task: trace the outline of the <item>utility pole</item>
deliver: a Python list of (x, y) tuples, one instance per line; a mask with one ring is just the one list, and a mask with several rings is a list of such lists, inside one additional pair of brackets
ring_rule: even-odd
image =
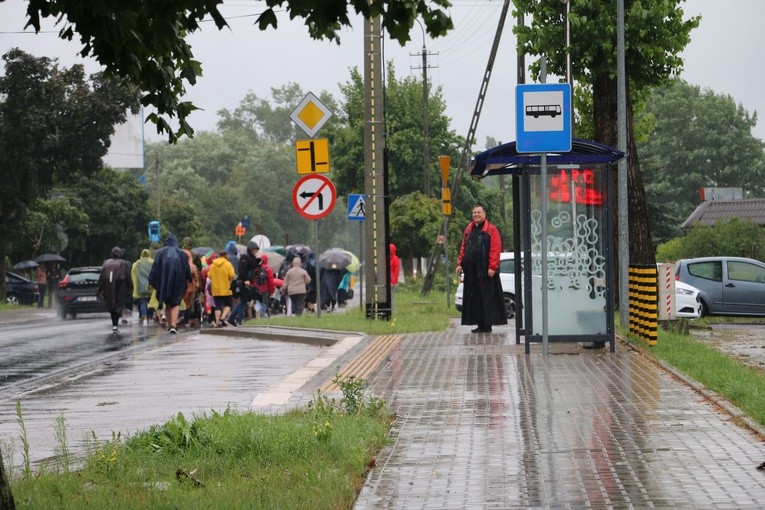
[[(425, 196), (429, 197), (431, 193), (430, 175), (429, 166), (430, 162), (429, 149), (429, 109), (428, 105), (429, 97), (429, 91), (427, 71), (429, 67), (427, 62), (428, 56), (425, 41), (425, 34), (424, 29), (419, 20), (416, 20), (422, 31), (423, 39), (423, 43), (421, 55), (422, 59), (423, 85), (423, 134), (424, 138), (423, 153), (423, 183)], [(412, 69), (419, 69), (421, 68), (413, 65)], [(410, 56), (419, 55), (416, 53), (410, 53)]]
[(365, 288), (366, 318), (390, 320), (392, 312), (388, 243), (389, 245), (387, 164), (384, 148), (385, 115), (384, 110), (382, 72), (382, 39), (380, 17), (376, 17), (364, 21), (364, 188), (366, 196), (365, 245)]
[(155, 154), (155, 169), (156, 191), (157, 213), (157, 221), (161, 221), (161, 186), (160, 179), (159, 160), (159, 156)]

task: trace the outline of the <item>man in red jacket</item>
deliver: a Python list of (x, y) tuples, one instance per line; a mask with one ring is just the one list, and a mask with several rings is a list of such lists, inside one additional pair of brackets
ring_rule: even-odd
[(456, 273), (464, 272), (463, 303), (461, 325), (478, 325), (471, 333), (490, 333), (493, 325), (502, 325), (507, 324), (506, 312), (500, 278), (498, 272), (500, 255), (502, 248), (500, 234), (497, 228), (486, 220), (486, 213), (483, 205), (475, 205), (472, 212), (473, 219), (464, 232), (457, 262)]

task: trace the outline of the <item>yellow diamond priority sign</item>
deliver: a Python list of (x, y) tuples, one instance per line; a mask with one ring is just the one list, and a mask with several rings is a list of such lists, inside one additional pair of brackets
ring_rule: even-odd
[(309, 92), (297, 106), (290, 115), (291, 120), (306, 133), (309, 137), (313, 137), (329, 119), (333, 113), (313, 94)]

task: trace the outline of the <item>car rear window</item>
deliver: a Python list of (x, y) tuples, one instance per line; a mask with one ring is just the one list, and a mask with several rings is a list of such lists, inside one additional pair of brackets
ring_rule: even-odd
[(78, 272), (74, 273), (69, 273), (68, 278), (69, 283), (97, 283), (99, 278), (99, 273), (93, 272)]
[(722, 282), (722, 265), (721, 261), (706, 261), (704, 262), (700, 262), (688, 264), (688, 271), (690, 275), (718, 282)]

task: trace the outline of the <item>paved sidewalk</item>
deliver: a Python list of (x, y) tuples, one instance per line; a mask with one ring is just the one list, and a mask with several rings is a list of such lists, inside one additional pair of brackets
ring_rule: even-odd
[[(355, 506), (356, 510), (388, 508), (635, 508), (658, 507), (711, 508), (765, 508), (765, 471), (756, 469), (765, 459), (764, 437), (735, 423), (733, 419), (684, 382), (640, 354), (619, 345), (615, 353), (581, 348), (574, 344), (553, 344), (546, 358), (538, 345), (529, 356), (505, 334), (471, 335), (466, 327), (454, 327), (446, 332), (404, 335), (387, 350), (369, 377), (369, 391), (385, 399), (397, 414), (390, 443), (379, 455)], [(354, 355), (356, 359), (370, 357), (376, 340)], [(292, 403), (304, 401), (308, 395), (294, 395)]]

